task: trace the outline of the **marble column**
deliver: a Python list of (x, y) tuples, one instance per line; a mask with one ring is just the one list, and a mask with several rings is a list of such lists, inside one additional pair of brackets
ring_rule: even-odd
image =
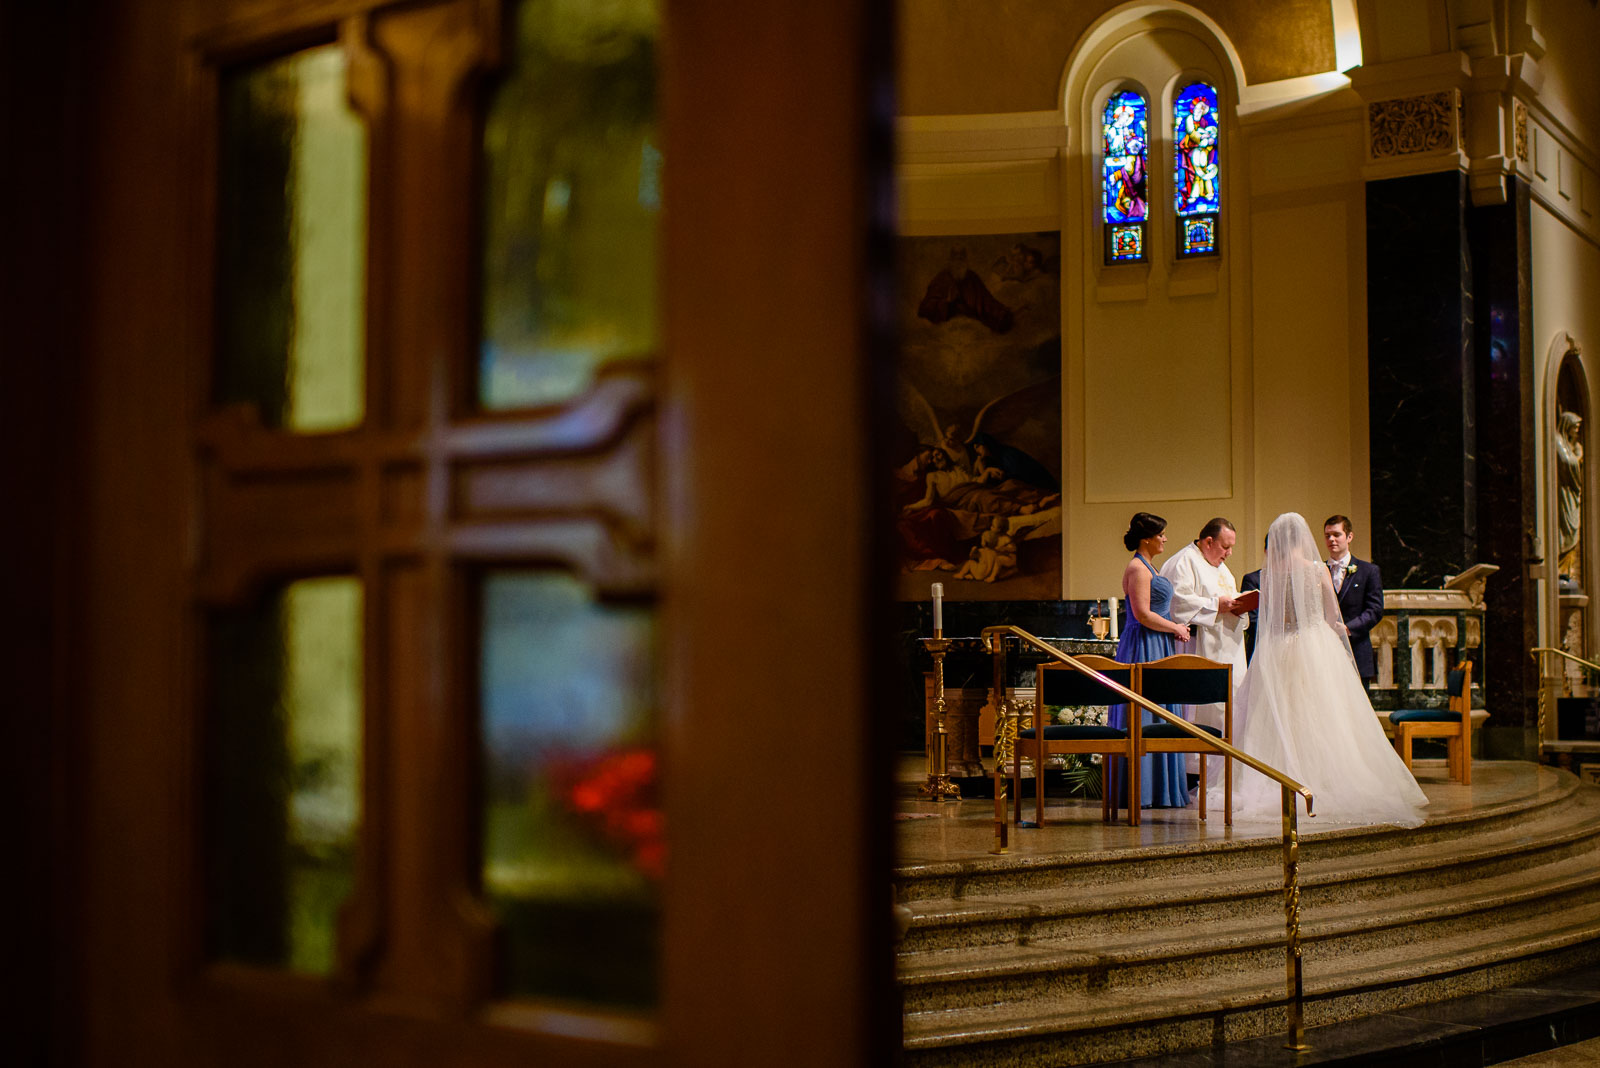
[(1481, 673), (1491, 719), (1482, 736), (1484, 757), (1524, 757), (1532, 754), (1538, 680), (1527, 652), (1536, 639), (1535, 587), (1526, 570), (1526, 532), (1533, 529), (1537, 499), (1534, 460), (1528, 193), (1525, 185), (1510, 177), (1507, 203), (1483, 207), (1471, 205), (1464, 174), (1449, 172), (1370, 182), (1367, 186), (1369, 397), (1373, 529), (1367, 542), (1389, 588), (1431, 588), (1476, 562), (1497, 563), (1501, 569), (1488, 583)]
[(1367, 183), (1368, 351), (1372, 531), (1357, 536), (1382, 571), (1386, 588), (1429, 588), (1477, 561), (1476, 385), (1472, 279), (1465, 222), (1468, 198), (1465, 175), (1450, 171)]
[(1467, 227), (1473, 270), (1475, 302), (1478, 475), (1478, 542), (1482, 561), (1501, 565), (1486, 587), (1483, 656), (1486, 706), (1495, 713), (1482, 732), (1482, 750), (1485, 757), (1532, 758), (1536, 752), (1538, 670), (1527, 651), (1538, 644), (1537, 583), (1527, 566), (1530, 532), (1536, 529), (1537, 499), (1531, 288), (1531, 251), (1528, 186), (1516, 177), (1507, 177), (1508, 195), (1505, 204), (1468, 208)]

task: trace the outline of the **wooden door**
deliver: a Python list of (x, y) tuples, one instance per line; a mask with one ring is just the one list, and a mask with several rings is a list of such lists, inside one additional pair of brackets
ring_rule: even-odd
[[(8, 401), (26, 427), (64, 416), (82, 452), (64, 514), (74, 533), (57, 571), (64, 624), (48, 653), (70, 680), (54, 691), (71, 730), (45, 746), (55, 772), (29, 780), (54, 799), (75, 848), (55, 871), (69, 945), (39, 952), (69, 957), (50, 1037), (61, 1060), (86, 1064), (882, 1064), (899, 1044), (888, 941), (888, 717), (878, 714), (872, 661), (886, 602), (866, 462), (875, 374), (870, 296), (881, 264), (887, 117), (868, 106), (888, 70), (883, 4), (665, 4), (659, 17), (660, 236), (657, 345), (599, 370), (563, 396), (486, 404), (483, 383), (487, 113), (514, 49), (516, 6), (480, 0), (180, 3), (122, 3), (81, 22), (84, 58), (64, 80), (84, 97), (86, 159), (58, 151), (61, 173), (82, 176), (88, 205), (83, 256), (60, 257), (82, 312), (72, 350), (85, 385), (50, 380), (39, 415)], [(611, 999), (548, 978), (532, 994), (507, 982), (507, 915), (491, 899), (486, 629), (480, 625), (500, 583), (554, 577), (603, 610), (648, 618), (653, 668), (598, 663), (591, 676), (627, 671), (648, 691), (666, 845), (645, 994)], [(363, 252), (334, 280), (291, 273), (309, 302), (358, 286), (359, 375), (341, 387), (349, 412), (285, 417), (281, 375), (229, 368), (227, 353), (267, 337), (259, 276), (280, 268), (273, 239), (232, 221), (239, 181), (303, 148), (299, 132), (235, 153), (227, 128), (254, 72), (311, 53), (337, 57), (361, 143)], [(242, 707), (268, 726), (282, 720), (286, 649), (251, 619), (282, 620), (286, 591), (337, 582), (354, 664), (348, 893), (303, 958), (249, 925), (284, 910), (262, 887), (276, 878), (250, 845), (287, 817), (250, 801), (293, 770), (272, 737), (230, 727)], [(582, 941), (561, 967), (584, 965)]]

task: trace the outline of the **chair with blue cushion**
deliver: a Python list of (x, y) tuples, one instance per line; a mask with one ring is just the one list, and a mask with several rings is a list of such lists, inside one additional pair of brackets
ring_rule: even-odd
[(1206, 756), (1222, 756), (1224, 763), (1224, 793), (1225, 825), (1231, 827), (1231, 806), (1232, 792), (1231, 759), (1212, 739), (1232, 741), (1232, 665), (1189, 654), (1180, 654), (1136, 665), (1136, 692), (1153, 703), (1166, 706), (1224, 704), (1224, 726), (1220, 729), (1204, 724), (1194, 724), (1208, 737), (1197, 737), (1165, 721), (1143, 726), (1136, 748), (1136, 756), (1154, 753), (1200, 753), (1199, 799), (1198, 814), (1202, 822), (1207, 816), (1207, 788)]
[[(1096, 679), (1064, 663), (1040, 664), (1037, 675), (1035, 727), (1019, 731), (1017, 743), (1013, 747), (1011, 777), (1013, 783), (1014, 819), (1018, 826), (1043, 826), (1045, 822), (1045, 766), (1048, 753), (1133, 757), (1139, 727), (1128, 730), (1099, 725), (1042, 724), (1044, 706), (1093, 707), (1125, 703), (1125, 699)], [(1032, 825), (1022, 822), (1021, 757), (1025, 743), (1034, 759), (1036, 790), (1036, 819)], [(1074, 658), (1125, 688), (1133, 689), (1133, 667), (1101, 656), (1083, 655)], [(1138, 825), (1138, 763), (1130, 759), (1129, 792), (1129, 824)], [(1102, 821), (1110, 823), (1112, 810), (1106, 791), (1102, 789)]]
[(1472, 662), (1466, 659), (1458, 669), (1449, 672), (1447, 678), (1448, 707), (1444, 709), (1414, 709), (1398, 710), (1390, 714), (1389, 719), (1394, 728), (1395, 745), (1408, 770), (1412, 767), (1414, 741), (1419, 738), (1441, 738), (1447, 741), (1448, 778), (1459, 780), (1464, 785), (1471, 785), (1471, 694)]

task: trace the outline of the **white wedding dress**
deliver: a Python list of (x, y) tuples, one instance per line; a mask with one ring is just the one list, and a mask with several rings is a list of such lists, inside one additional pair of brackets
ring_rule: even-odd
[[(1262, 574), (1258, 642), (1235, 701), (1235, 746), (1302, 783), (1314, 793), (1315, 826), (1330, 824), (1421, 824), (1428, 800), (1384, 734), (1357, 673), (1328, 570), (1320, 559), (1308, 525), (1298, 513), (1285, 513), (1271, 524)], [(1279, 818), (1282, 808), (1280, 784), (1234, 761), (1234, 811), (1242, 817)], [(1222, 806), (1221, 788), (1211, 791), (1211, 805)]]

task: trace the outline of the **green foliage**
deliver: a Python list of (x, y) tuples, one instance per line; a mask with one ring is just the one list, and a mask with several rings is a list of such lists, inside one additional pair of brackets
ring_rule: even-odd
[[(1101, 759), (1099, 755), (1061, 754), (1057, 757), (1065, 762), (1062, 768), (1064, 782), (1069, 794), (1092, 799), (1100, 799), (1102, 784)], [(1045, 706), (1046, 720), (1067, 725), (1103, 725), (1106, 721), (1108, 710), (1107, 706)]]

